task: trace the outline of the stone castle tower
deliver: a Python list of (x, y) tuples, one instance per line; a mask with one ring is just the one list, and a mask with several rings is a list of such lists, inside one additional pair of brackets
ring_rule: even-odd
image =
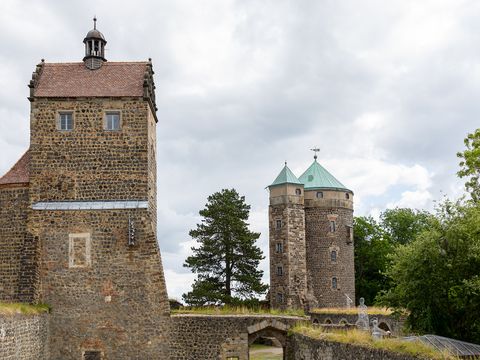
[(51, 359), (67, 360), (72, 359), (145, 359), (168, 358), (169, 307), (159, 248), (156, 237), (156, 112), (152, 62), (108, 62), (104, 56), (106, 40), (96, 25), (84, 38), (85, 56), (81, 62), (63, 63), (48, 63), (43, 61), (37, 66), (30, 83), (31, 123), (30, 149), (8, 173), (0, 179), (0, 209), (0, 301), (44, 302), (51, 305), (49, 344)]
[(270, 281), (270, 303), (273, 308), (345, 307), (348, 298), (355, 299), (355, 291), (353, 233), (353, 192), (343, 185), (323, 167), (318, 163), (316, 154), (312, 164), (298, 179), (291, 171), (286, 164), (269, 188), (270, 194), (269, 219)]

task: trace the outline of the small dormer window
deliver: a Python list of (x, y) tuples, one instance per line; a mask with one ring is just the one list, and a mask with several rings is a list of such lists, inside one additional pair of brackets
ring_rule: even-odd
[(108, 111), (110, 112), (106, 112), (105, 119), (105, 130), (114, 131), (120, 130), (120, 112), (118, 111)]
[(296, 195), (301, 195), (301, 193), (302, 193), (300, 188), (297, 188), (295, 191)]
[(65, 131), (69, 131), (73, 130), (74, 123), (73, 122), (73, 112), (60, 112), (58, 116), (58, 122), (57, 129)]
[(319, 199), (323, 198), (323, 193), (322, 191), (318, 191), (316, 194), (316, 198)]

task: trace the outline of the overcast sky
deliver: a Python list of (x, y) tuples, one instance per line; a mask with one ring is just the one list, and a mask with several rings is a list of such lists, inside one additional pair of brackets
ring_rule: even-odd
[[(6, 172), (29, 146), (29, 108), (27, 84), (37, 63), (43, 58), (48, 62), (81, 61), (84, 52), (83, 37), (92, 27), (93, 14), (98, 16), (98, 28), (107, 38), (107, 60), (114, 61), (153, 59), (157, 91), (158, 119), (158, 232), (169, 296), (178, 298), (189, 289), (193, 276), (182, 264), (192, 244), (187, 232), (199, 221), (198, 212), (204, 205), (208, 195), (223, 188), (235, 187), (252, 207), (250, 223), (253, 229), (262, 233), (259, 244), (267, 256), (268, 222), (268, 193), (264, 188), (275, 179), (285, 160), (298, 177), (313, 161), (310, 147), (320, 146), (319, 162), (355, 193), (355, 215), (377, 215), (384, 209), (399, 206), (432, 209), (433, 203), (445, 194), (453, 198), (462, 194), (463, 186), (455, 174), (458, 168), (455, 153), (463, 148), (463, 138), (479, 126), (480, 94), (480, 2), (456, 0), (313, 0), (257, 0), (81, 1), (1, 0), (0, 7), (0, 174)], [(266, 260), (261, 264), (268, 280), (268, 265)]]

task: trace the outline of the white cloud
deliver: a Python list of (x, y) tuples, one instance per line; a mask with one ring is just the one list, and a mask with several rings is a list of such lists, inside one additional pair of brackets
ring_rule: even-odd
[[(463, 137), (478, 126), (480, 75), (478, 60), (480, 56), (478, 24), (480, 2), (464, 0), (395, 0), (384, 2), (376, 0), (335, 2), (329, 1), (284, 1), (220, 0), (198, 1), (146, 0), (123, 2), (85, 0), (76, 2), (5, 0), (0, 5), (0, 172), (6, 172), (28, 146), (29, 109), (27, 84), (35, 65), (42, 57), (49, 61), (80, 61), (83, 55), (83, 37), (90, 28), (93, 12), (99, 17), (98, 26), (108, 40), (107, 58), (111, 61), (153, 58), (157, 88), (158, 122), (158, 229), (169, 292), (177, 295), (189, 288), (190, 274), (182, 265), (191, 245), (188, 233), (195, 225), (208, 195), (225, 187), (236, 187), (252, 206), (251, 228), (261, 232), (260, 246), (266, 253), (268, 238), (267, 225), (268, 194), (264, 189), (275, 177), (286, 160), (297, 175), (301, 174), (313, 161), (307, 149), (318, 144), (322, 150), (319, 160), (335, 177), (355, 191), (356, 215), (377, 214), (388, 206), (416, 206), (430, 208), (433, 200), (441, 197), (440, 190), (452, 196), (461, 195), (462, 187), (455, 175), (458, 165), (455, 153), (463, 148)], [(268, 266), (265, 260), (261, 265), (268, 275)]]

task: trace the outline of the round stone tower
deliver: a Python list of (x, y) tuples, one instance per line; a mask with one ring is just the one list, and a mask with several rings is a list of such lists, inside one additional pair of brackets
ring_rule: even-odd
[(307, 295), (309, 307), (346, 307), (349, 299), (355, 299), (354, 255), (353, 238), (353, 192), (347, 188), (317, 162), (317, 156), (315, 155), (313, 164), (298, 178), (304, 187), (305, 235), (307, 271)]

